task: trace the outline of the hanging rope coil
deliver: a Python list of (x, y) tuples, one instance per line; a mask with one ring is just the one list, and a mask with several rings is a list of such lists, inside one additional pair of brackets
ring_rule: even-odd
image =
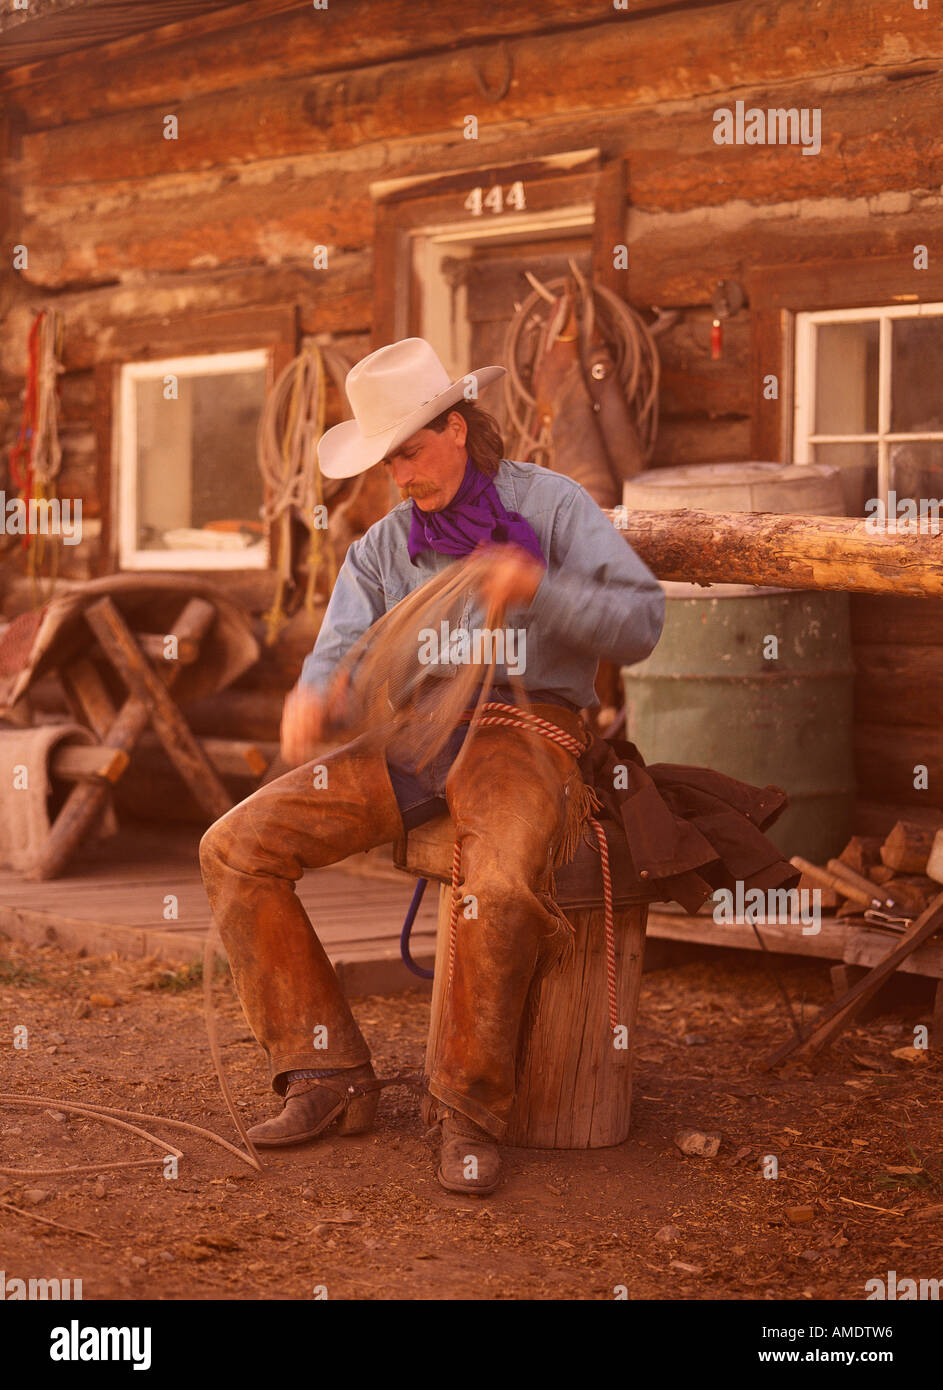
[[(657, 430), (660, 365), (654, 336), (641, 315), (605, 286), (587, 282), (571, 258), (569, 275), (543, 283), (529, 272), (524, 272), (534, 289), (510, 320), (504, 340), (503, 359), (506, 365), (505, 394), (508, 417), (515, 431), (510, 456), (546, 464), (551, 456), (550, 430), (540, 419), (533, 383), (540, 357), (559, 334), (566, 316), (558, 312), (560, 299), (570, 293), (578, 299), (580, 314), (580, 339), (584, 348), (596, 329), (608, 345), (615, 361), (618, 379), (628, 407), (635, 422), (644, 463), (648, 463), (653, 453)], [(543, 303), (551, 306), (542, 316), (539, 311)], [(557, 318), (548, 318), (552, 309)]]
[[(56, 312), (44, 309), (34, 319), (28, 338), (27, 368), (20, 428), (9, 455), (11, 477), (27, 506), (33, 500), (47, 503), (55, 498), (62, 459), (58, 430), (59, 416), (58, 377), (64, 370), (60, 360), (62, 349), (62, 319)], [(27, 527), (20, 543), (27, 552), (27, 571), (31, 580), (34, 607), (40, 607), (46, 598), (40, 593), (39, 581), (45, 557), (47, 539), (42, 530), (32, 534)], [(50, 589), (58, 573), (59, 548), (52, 545)]]
[[(309, 530), (305, 608), (315, 618), (315, 590), (321, 570), (326, 567), (329, 588), (333, 587), (338, 572), (334, 548), (327, 540), (325, 523), (327, 503), (344, 488), (346, 480), (325, 479), (317, 463), (317, 444), (324, 431), (326, 415), (327, 372), (332, 376), (342, 400), (346, 401), (344, 383), (350, 364), (332, 345), (312, 340), (281, 372), (267, 398), (260, 417), (257, 436), (257, 458), (266, 497), (260, 512), (267, 526), (278, 526), (277, 591), (271, 610), (266, 614), (267, 642), (272, 643), (288, 618), (284, 607), (285, 592), (293, 583), (292, 568), (291, 517), (296, 514)], [(363, 482), (362, 475), (335, 515), (349, 507)]]

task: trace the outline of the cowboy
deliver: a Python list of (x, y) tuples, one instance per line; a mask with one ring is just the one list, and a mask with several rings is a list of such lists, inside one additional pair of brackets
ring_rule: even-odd
[[(562, 915), (546, 889), (579, 776), (575, 755), (529, 731), (503, 727), (477, 728), (469, 757), (449, 775), (469, 728), (456, 726), (442, 754), (422, 770), (357, 738), (313, 762), (312, 751), (327, 727), (328, 690), (337, 662), (372, 624), (408, 594), (463, 556), (486, 546), (493, 561), (465, 609), (464, 622), (473, 630), (494, 604), (503, 604), (507, 622), (527, 632), (524, 685), (530, 710), (585, 742), (583, 711), (599, 706), (593, 683), (600, 658), (631, 665), (650, 654), (662, 631), (665, 598), (654, 576), (579, 483), (537, 465), (505, 459), (497, 423), (469, 396), (504, 375), (503, 367), (489, 365), (453, 382), (428, 341), (410, 337), (369, 354), (350, 370), (345, 385), (354, 418), (326, 431), (318, 447), (319, 466), (328, 478), (350, 478), (380, 463), (404, 499), (348, 548), (314, 648), (284, 706), (281, 749), (294, 770), (262, 787), (210, 827), (199, 845), (203, 876), (248, 1022), (269, 1059), (273, 1089), (285, 1099), (282, 1112), (248, 1131), (259, 1147), (310, 1141), (333, 1125), (344, 1135), (371, 1127), (379, 1094), (368, 1048), (293, 886), (305, 871), (398, 839), (421, 822), (450, 810), (462, 850), (463, 892), (477, 912), (461, 924), (430, 1087), (431, 1123), (441, 1125), (439, 1180), (450, 1191), (485, 1194), (498, 1183), (499, 1151), (514, 1098), (518, 1040), (530, 985), (558, 947)], [(506, 667), (498, 662), (490, 698), (515, 703)], [(431, 668), (430, 688), (456, 670), (447, 661)], [(546, 757), (533, 758), (530, 738), (544, 744)]]

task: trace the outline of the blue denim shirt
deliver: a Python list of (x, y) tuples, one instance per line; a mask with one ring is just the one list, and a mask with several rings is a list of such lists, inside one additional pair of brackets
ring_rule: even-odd
[[(502, 460), (493, 481), (507, 510), (519, 512), (533, 527), (549, 564), (530, 606), (507, 609), (505, 627), (526, 629), (526, 664), (520, 678), (530, 698), (557, 698), (577, 708), (595, 708), (599, 703), (593, 684), (600, 659), (630, 665), (648, 657), (658, 641), (664, 623), (665, 597), (656, 578), (582, 486), (569, 477), (531, 463)], [(456, 560), (428, 549), (411, 562), (406, 548), (413, 501), (401, 502), (351, 544), (337, 578), (314, 649), (304, 661), (298, 684), (324, 691), (338, 661), (369, 626), (412, 591)], [(459, 626), (469, 630), (485, 627), (486, 613), (470, 591)], [(495, 665), (495, 684), (507, 684), (507, 664)], [(435, 675), (455, 676), (456, 667), (444, 663)]]

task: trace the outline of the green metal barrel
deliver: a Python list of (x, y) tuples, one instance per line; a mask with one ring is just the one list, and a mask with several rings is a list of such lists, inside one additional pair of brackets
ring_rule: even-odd
[(717, 586), (691, 593), (695, 586), (666, 583), (666, 622), (660, 642), (648, 660), (624, 669), (628, 735), (649, 763), (665, 762), (707, 766), (759, 786), (774, 784), (786, 790), (790, 803), (768, 834), (786, 856), (798, 854), (820, 864), (839, 853), (850, 836), (854, 802), (853, 737), (854, 668), (851, 653), (848, 598), (847, 594), (757, 589), (745, 594), (738, 586)]
[[(781, 852), (821, 863), (841, 852), (852, 831), (855, 786), (853, 764), (854, 675), (847, 593), (664, 582), (666, 618), (662, 637), (649, 659), (622, 670), (626, 699), (626, 732), (649, 764), (662, 762), (710, 767), (755, 785), (778, 785), (788, 794), (789, 805), (768, 833)], [(691, 474), (709, 480), (709, 470), (666, 470), (639, 476), (645, 500), (627, 483), (625, 503), (631, 508), (647, 504), (657, 486), (661, 507), (705, 506), (706, 498), (690, 499)], [(724, 478), (714, 497), (714, 510), (755, 510), (756, 504), (725, 506), (727, 485), (737, 476), (738, 465), (723, 465)], [(767, 470), (780, 487), (796, 478), (792, 468), (776, 479), (771, 463), (739, 465), (740, 470), (767, 485)], [(834, 514), (839, 510), (826, 490), (832, 482), (823, 476), (819, 498), (802, 497), (809, 512)], [(677, 492), (672, 486), (671, 474), (681, 475)], [(775, 510), (791, 510), (785, 498)]]

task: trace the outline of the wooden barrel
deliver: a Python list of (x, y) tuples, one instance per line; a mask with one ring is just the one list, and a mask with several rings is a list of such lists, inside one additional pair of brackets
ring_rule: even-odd
[[(535, 1023), (529, 1036), (522, 1039), (521, 1076), (505, 1143), (526, 1148), (586, 1149), (618, 1145), (628, 1137), (631, 1111), (632, 1051), (642, 971), (648, 906), (632, 890), (613, 833), (607, 825), (613, 873), (617, 1018), (624, 1031), (614, 1038), (609, 1019), (604, 922), (598, 854), (582, 843), (573, 863), (556, 871), (557, 901), (575, 929), (575, 955), (568, 968), (553, 968), (539, 984)], [(406, 841), (394, 846), (394, 862), (404, 870), (440, 881), (436, 962), (426, 1060), (427, 1077), (434, 1067), (448, 973), (450, 874), (454, 825), (447, 815), (409, 832)], [(429, 1123), (432, 1099), (425, 1096), (421, 1113)]]
[[(617, 1049), (609, 1021), (606, 979), (604, 916), (602, 908), (564, 909), (576, 932), (575, 958), (567, 969), (553, 969), (540, 984), (536, 1021), (529, 1037), (522, 1040), (522, 1075), (504, 1143), (525, 1148), (585, 1149), (618, 1145), (626, 1140), (630, 1129), (633, 1042), (643, 962), (647, 905), (617, 909), (615, 916), (617, 1015), (626, 1030)], [(441, 885), (435, 973), (425, 1072), (430, 1075), (434, 1064), (448, 970), (448, 935), (450, 887)]]

